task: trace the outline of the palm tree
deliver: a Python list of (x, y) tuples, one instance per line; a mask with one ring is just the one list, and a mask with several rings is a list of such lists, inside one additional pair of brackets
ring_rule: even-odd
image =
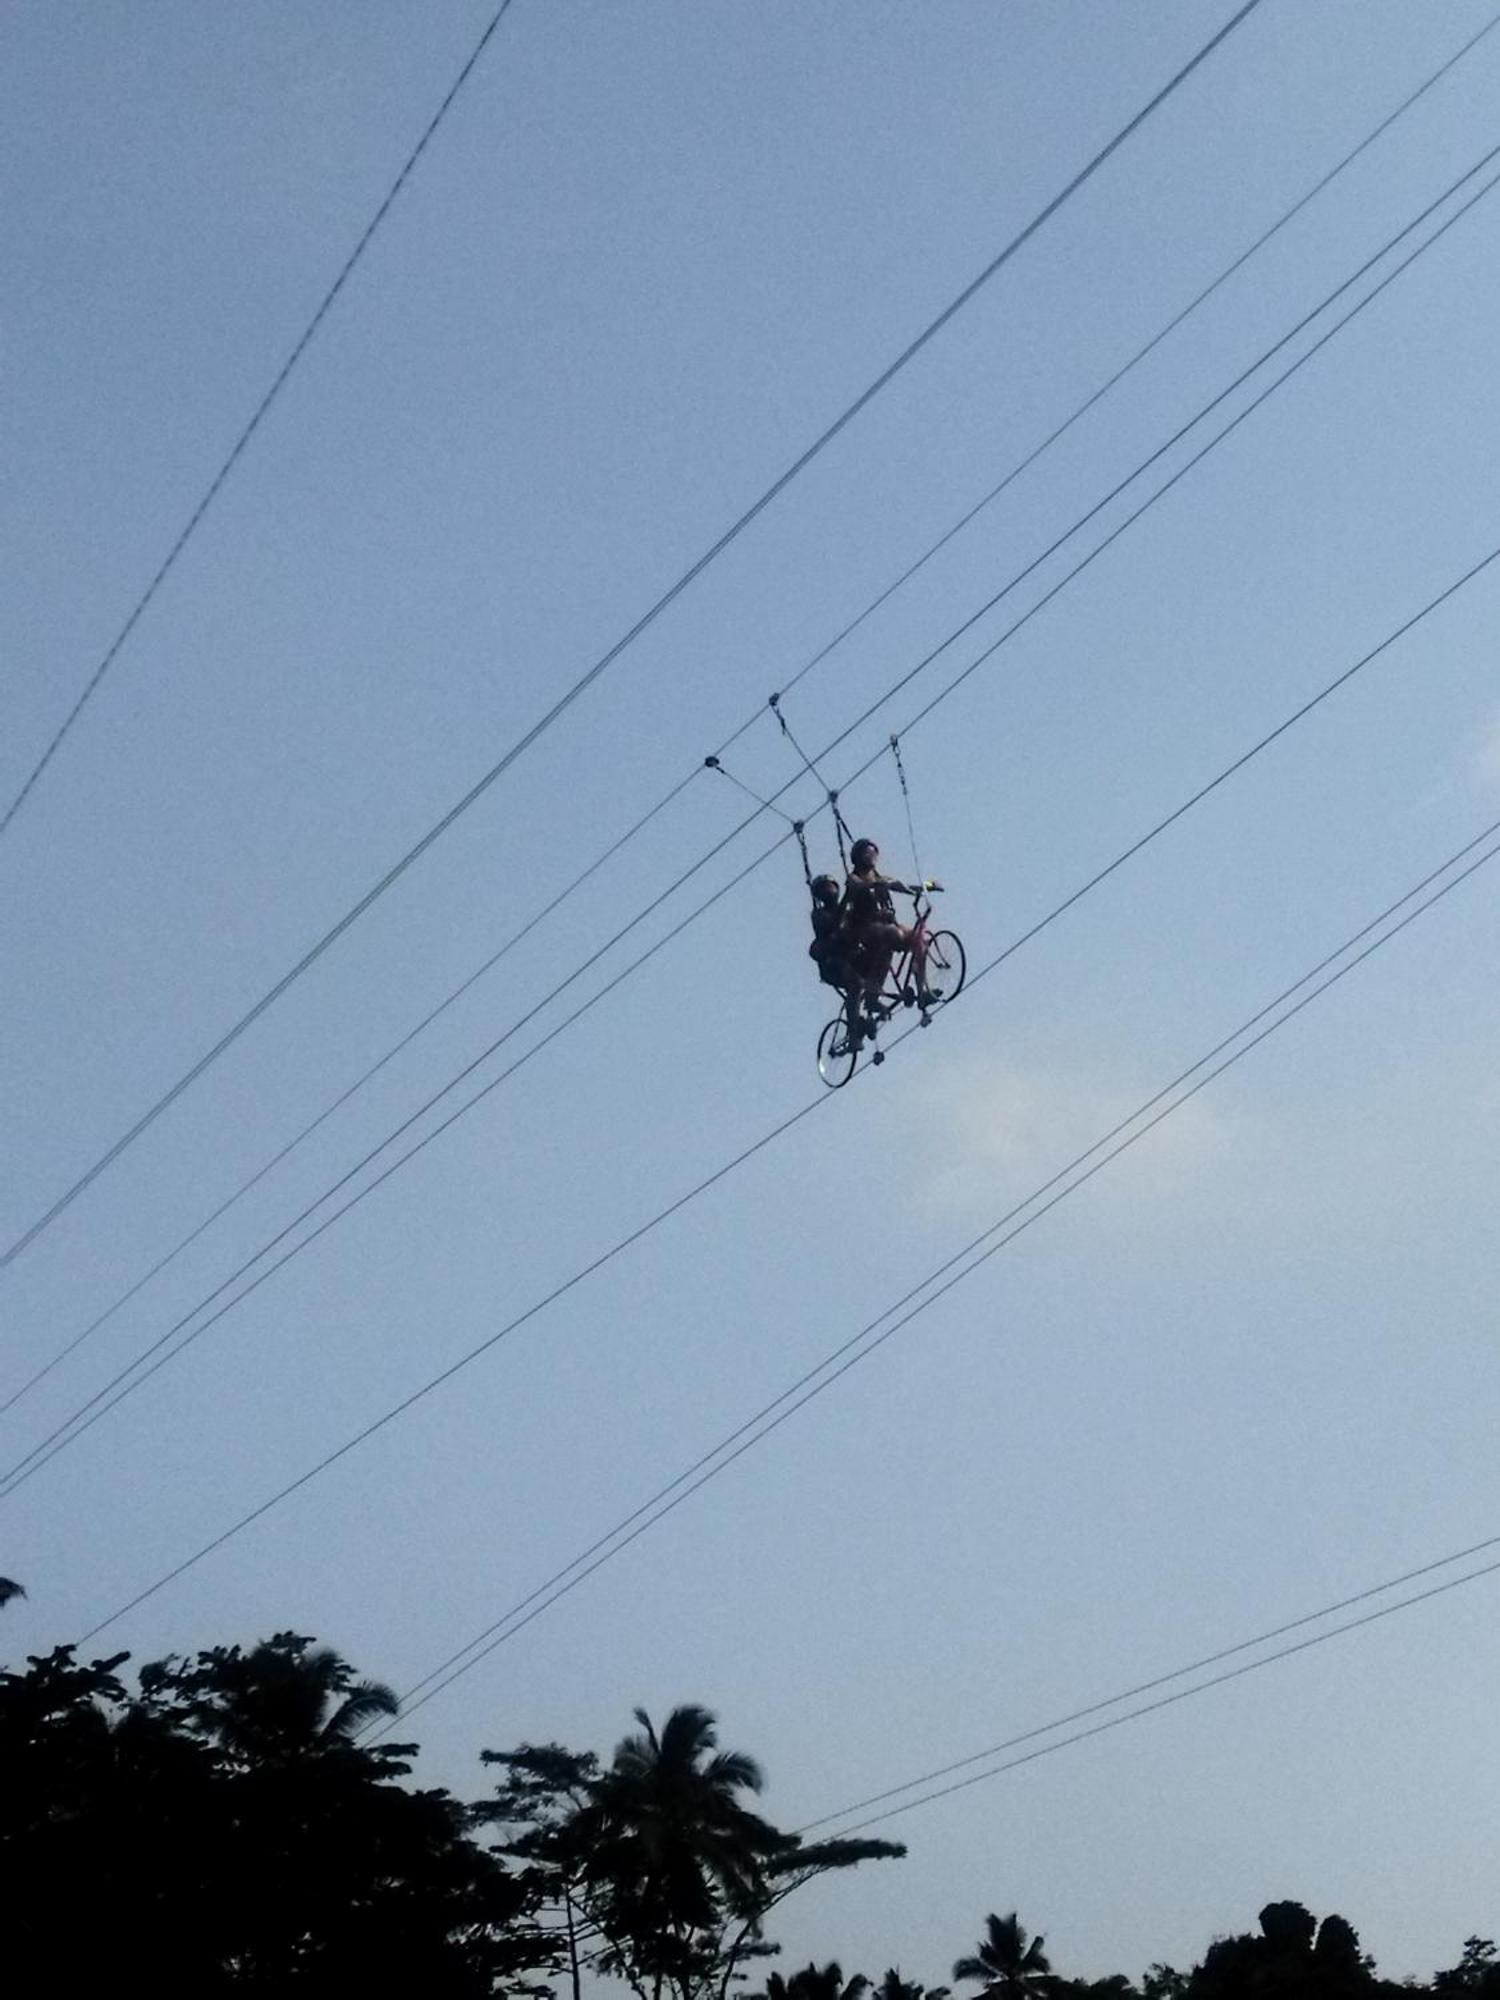
[(258, 1760), (276, 1760), (349, 1748), (371, 1721), (398, 1714), (399, 1702), (391, 1688), (376, 1682), (355, 1680), (349, 1664), (331, 1647), (308, 1648), (310, 1643), (291, 1634), (279, 1634), (240, 1656), (237, 1648), (221, 1656), (216, 1686), (203, 1718), (227, 1747)]
[(821, 1968), (812, 1963), (786, 1980), (774, 1972), (767, 1979), (766, 2000), (860, 2000), (870, 1988), (870, 1980), (863, 1975), (855, 1975), (845, 1984), (840, 1965), (833, 1960)]
[(945, 1987), (926, 1989), (920, 1982), (903, 1980), (898, 1968), (888, 1968), (878, 1985), (872, 1989), (872, 2000), (949, 2000), (949, 1989)]
[(743, 1753), (718, 1751), (715, 1718), (703, 1707), (688, 1705), (673, 1709), (659, 1735), (644, 1709), (634, 1711), (641, 1731), (623, 1739), (575, 1825), (594, 1890), (595, 1912), (616, 1946), (620, 1967), (635, 1981), (649, 1979), (654, 1996), (669, 1979), (684, 1994), (703, 1970), (699, 1962), (725, 1916), (752, 1912), (769, 1899), (765, 1863), (788, 1845), (787, 1837), (739, 1802), (741, 1793), (760, 1793), (764, 1779), (755, 1761)]
[(976, 1955), (958, 1960), (952, 1969), (955, 1980), (980, 1980), (984, 1988), (978, 2000), (1027, 2000), (1027, 1996), (1046, 1993), (1051, 1965), (1043, 1951), (1043, 1937), (1029, 1938), (1014, 1912), (1003, 1918), (991, 1912), (986, 1921), (986, 1937), (980, 1944)]

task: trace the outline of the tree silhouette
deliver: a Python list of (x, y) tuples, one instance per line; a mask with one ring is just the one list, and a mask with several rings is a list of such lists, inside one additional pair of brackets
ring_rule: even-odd
[(770, 1893), (764, 1865), (784, 1844), (784, 1836), (741, 1802), (741, 1793), (759, 1794), (763, 1781), (759, 1767), (745, 1753), (719, 1751), (715, 1718), (703, 1707), (687, 1705), (672, 1710), (659, 1735), (644, 1709), (634, 1711), (641, 1730), (622, 1739), (574, 1824), (574, 1835), (586, 1852), (585, 1876), (591, 1911), (611, 1943), (602, 1964), (656, 1999), (665, 1983), (686, 1997), (711, 1978), (710, 1943), (722, 1930), (724, 1918), (751, 1912)]
[(313, 1646), (312, 1640), (284, 1631), (248, 1650), (221, 1648), (200, 1656), (198, 1666), (183, 1673), (168, 1663), (143, 1671), (143, 1688), (169, 1682), (190, 1698), (191, 1712), (199, 1726), (216, 1737), (228, 1752), (245, 1760), (279, 1762), (350, 1747), (369, 1723), (398, 1714), (399, 1706), (395, 1693), (380, 1683), (356, 1680), (352, 1668), (331, 1648)]
[(820, 1968), (814, 1962), (785, 1979), (773, 1972), (767, 1980), (766, 2000), (859, 2000), (870, 1988), (871, 1982), (863, 1975), (854, 1975), (846, 1983), (840, 1965), (833, 1960)]
[(898, 1968), (888, 1968), (878, 1985), (872, 1989), (872, 2000), (949, 2000), (949, 1989), (945, 1987), (927, 1989), (920, 1982), (903, 1980)]
[[(329, 1648), (284, 1631), (247, 1649), (227, 1646), (142, 1667), (135, 1691), (123, 1679), (124, 1653), (83, 1663), (68, 1646), (0, 1675), (0, 1879), (7, 1889), (6, 1962), (38, 1967), (31, 1984), (70, 1993), (144, 1983), (201, 2000), (294, 1993), (312, 2000), (401, 1991), (432, 2000), (551, 2000), (551, 1981), (565, 1973), (578, 2000), (583, 1970), (625, 1978), (641, 2000), (726, 2000), (753, 1961), (776, 1952), (765, 1926), (780, 1902), (820, 1876), (905, 1852), (895, 1843), (853, 1838), (804, 1843), (754, 1810), (762, 1773), (748, 1755), (720, 1749), (715, 1717), (700, 1705), (674, 1709), (659, 1731), (643, 1709), (608, 1763), (553, 1743), (483, 1754), (501, 1782), (480, 1806), (407, 1785), (413, 1746), (371, 1739), (368, 1725), (397, 1715), (396, 1697)], [(1423, 1991), (1444, 2000), (1500, 2000), (1500, 1952), (1479, 1935), (1426, 1986), (1381, 1980), (1347, 1919), (1282, 1899), (1261, 1908), (1258, 1933), (1217, 1938), (1189, 1974), (1154, 1963), (1135, 1987), (1123, 1973), (1093, 1980), (1061, 1978), (1015, 1915), (990, 1914), (976, 1954), (957, 1961), (953, 1977), (980, 1985), (974, 2000), (1396, 2000)], [(760, 2000), (952, 2000), (889, 1968), (877, 1986), (831, 1961), (768, 1977)], [(0, 1578), (0, 1605), (21, 1592)]]
[(1005, 1918), (991, 1912), (986, 1921), (986, 1934), (974, 1955), (958, 1960), (953, 1967), (954, 1980), (978, 1980), (984, 1988), (979, 2000), (1027, 2000), (1027, 1996), (1043, 1994), (1047, 1992), (1050, 1963), (1043, 1950), (1043, 1937), (1030, 1938), (1014, 1912)]
[(1357, 1932), (1342, 1916), (1330, 1915), (1320, 1923), (1300, 1902), (1283, 1901), (1266, 1904), (1258, 1914), (1262, 1934), (1228, 1937), (1212, 1944), (1186, 1986), (1189, 2000), (1357, 2000), (1388, 1989), (1374, 1977), (1371, 1961), (1361, 1953)]
[(782, 1901), (822, 1874), (905, 1853), (895, 1842), (850, 1839), (808, 1843), (775, 1827), (744, 1803), (761, 1790), (761, 1770), (746, 1754), (719, 1750), (715, 1717), (698, 1705), (674, 1709), (659, 1732), (645, 1711), (635, 1711), (640, 1730), (622, 1740), (607, 1768), (554, 1744), (483, 1756), (507, 1774), (494, 1799), (475, 1810), (478, 1818), (501, 1832), (500, 1853), (523, 1864), (521, 1878), (556, 1916), (555, 1964), (572, 1968), (577, 1996), (577, 1942), (585, 1926), (602, 1934), (603, 1946), (593, 1954), (595, 1970), (624, 1977), (645, 2000), (658, 2000), (665, 1988), (678, 2000), (723, 2000), (747, 1963), (774, 1951), (764, 1938), (765, 1919)]
[(469, 1836), (467, 1810), (443, 1791), (410, 1791), (397, 1781), (410, 1770), (396, 1746), (360, 1748), (351, 1739), (362, 1715), (387, 1712), (390, 1698), (357, 1682), (342, 1661), (309, 1652), (310, 1642), (285, 1634), (248, 1654), (229, 1648), (143, 1669), (136, 1695), (118, 1677), (125, 1654), (80, 1666), (66, 1647), (0, 1679), (0, 1874), (7, 1886), (8, 1944), (64, 1991), (107, 1990), (129, 1975), (193, 1996), (296, 1990), (314, 2000), (356, 1992), (413, 1991), (445, 2000), (533, 1988), (538, 1955), (521, 1886)]
[(481, 1762), (504, 1769), (506, 1776), (494, 1799), (474, 1808), (474, 1823), (495, 1827), (504, 1834), (498, 1851), (521, 1864), (519, 1879), (545, 1917), (552, 1916), (561, 1941), (554, 1969), (567, 1969), (574, 2000), (581, 2000), (580, 1927), (587, 1919), (587, 1850), (581, 1834), (582, 1816), (600, 1774), (594, 1753), (574, 1753), (557, 1744), (523, 1745), (513, 1752), (482, 1751)]
[(1436, 1973), (1432, 1987), (1434, 1993), (1449, 1996), (1474, 1996), (1474, 2000), (1500, 2000), (1500, 1961), (1494, 1941), (1471, 1935), (1465, 1941), (1461, 1960), (1458, 1966)]

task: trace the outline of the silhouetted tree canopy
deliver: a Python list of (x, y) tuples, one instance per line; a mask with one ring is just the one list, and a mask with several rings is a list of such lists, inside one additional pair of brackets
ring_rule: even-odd
[[(497, 1786), (476, 1805), (408, 1784), (415, 1746), (386, 1740), (399, 1708), (394, 1694), (309, 1638), (285, 1631), (247, 1649), (225, 1646), (144, 1666), (132, 1692), (122, 1677), (125, 1653), (81, 1664), (67, 1646), (0, 1676), (0, 1876), (7, 1893), (7, 1963), (40, 1990), (105, 1992), (133, 1979), (202, 2000), (221, 1994), (420, 1994), (427, 2000), (551, 1994), (563, 1980), (580, 2000), (583, 1974), (623, 1979), (641, 2000), (727, 2000), (755, 1962), (777, 1951), (766, 1924), (783, 1900), (823, 1875), (904, 1853), (898, 1844), (863, 1837), (804, 1842), (757, 1811), (763, 1774), (749, 1754), (720, 1748), (715, 1716), (697, 1704), (675, 1708), (658, 1728), (643, 1709), (608, 1761), (552, 1743), (481, 1753)], [(979, 1984), (971, 2000), (1383, 2000), (1423, 1992), (1453, 2000), (1500, 2000), (1500, 1953), (1477, 1934), (1427, 1986), (1382, 1980), (1348, 1920), (1281, 1899), (1261, 1908), (1258, 1931), (1217, 1938), (1187, 1973), (1157, 1961), (1141, 1975), (1064, 1976), (1016, 1915), (989, 1914), (977, 1950), (954, 1964), (954, 1979)], [(890, 1967), (878, 1983), (831, 1960), (768, 1976), (760, 2000), (951, 2000)], [(0, 1578), (0, 1604), (25, 1592)]]
[(992, 1912), (986, 1919), (986, 1934), (974, 1955), (957, 1960), (953, 1968), (954, 1980), (976, 1980), (982, 1982), (981, 2000), (1028, 2000), (1028, 1996), (1047, 1993), (1050, 1963), (1043, 1950), (1043, 1937), (1030, 1938), (1014, 1912), (1003, 1918)]
[(68, 1647), (0, 1679), (0, 1845), (11, 1951), (52, 1969), (59, 1991), (116, 1986), (123, 1971), (147, 1972), (162, 1990), (208, 1995), (227, 1990), (341, 1994), (401, 1988), (444, 1996), (486, 1995), (523, 1982), (536, 1952), (523, 1941), (524, 1896), (498, 1859), (467, 1838), (466, 1809), (443, 1791), (409, 1789), (399, 1782), (410, 1770), (400, 1745), (360, 1746), (352, 1739), (361, 1719), (388, 1712), (391, 1697), (356, 1680), (342, 1659), (285, 1632), (246, 1654), (233, 1647), (146, 1667), (132, 1696), (118, 1676), (125, 1654), (80, 1666)]

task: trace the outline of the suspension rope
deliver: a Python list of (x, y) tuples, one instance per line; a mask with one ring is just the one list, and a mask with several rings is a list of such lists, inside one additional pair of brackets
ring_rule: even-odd
[(797, 824), (789, 814), (771, 800), (763, 797), (727, 768), (716, 754), (707, 756), (704, 760), (704, 766), (721, 774), (762, 808), (773, 813), (789, 826)]
[(791, 825), (798, 844), (805, 879), (810, 895), (813, 888), (813, 879), (806, 840), (804, 834), (804, 821), (794, 820)]
[(916, 878), (919, 884), (926, 880), (919, 858), (909, 791), (897, 734), (892, 733), (889, 740), (894, 757), (906, 814)]
[(828, 786), (822, 774), (803, 748), (790, 727), (781, 709), (779, 692), (768, 697), (768, 704), (784, 736), (808, 771), (825, 792), (832, 813), (843, 871), (847, 876), (850, 866), (847, 847), (852, 844), (853, 838), (840, 811), (838, 790)]
[(794, 819), (771, 801), (763, 798), (727, 768), (716, 753), (704, 758), (704, 767), (718, 772), (765, 809), (771, 811), (786, 822), (795, 836), (798, 844), (805, 880), (811, 894), (813, 879), (804, 829), (806, 823), (800, 819)]

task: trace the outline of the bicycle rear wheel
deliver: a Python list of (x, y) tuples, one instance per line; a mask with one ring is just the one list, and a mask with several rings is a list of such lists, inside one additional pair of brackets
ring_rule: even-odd
[(838, 1088), (848, 1081), (855, 1068), (858, 1052), (851, 1040), (847, 1019), (841, 1014), (828, 1023), (821, 1032), (817, 1047), (817, 1063), (822, 1080), (829, 1088)]
[(942, 1005), (955, 997), (962, 989), (966, 974), (966, 954), (958, 935), (946, 929), (931, 934), (928, 940), (925, 974), (929, 991), (933, 996), (933, 1004)]

